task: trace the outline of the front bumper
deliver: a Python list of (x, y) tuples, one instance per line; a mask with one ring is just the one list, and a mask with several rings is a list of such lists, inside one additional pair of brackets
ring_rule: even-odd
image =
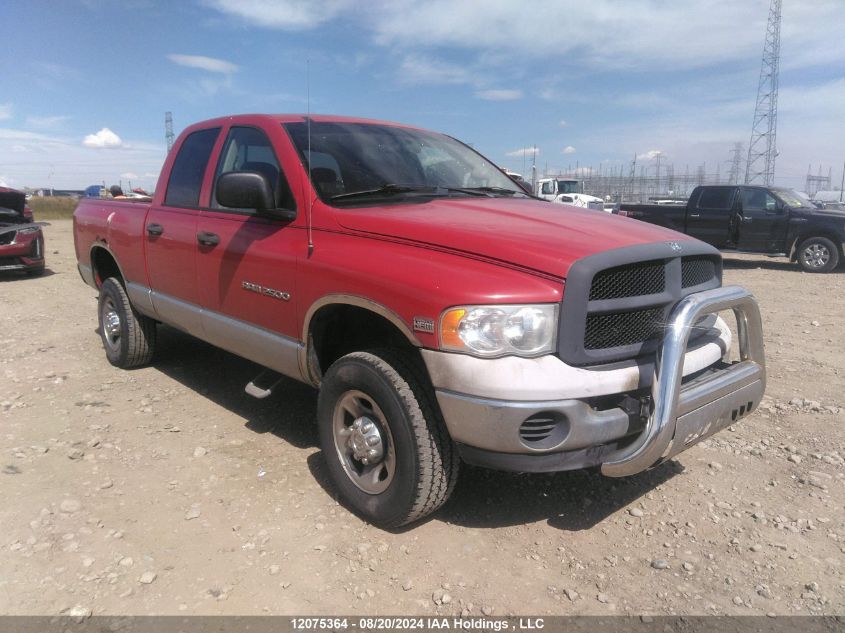
[[(534, 359), (507, 358), (487, 360), (426, 350), (423, 354), (448, 428), (467, 462), (495, 468), (530, 472), (564, 470), (600, 465), (607, 476), (629, 475), (649, 468), (673, 456), (755, 410), (765, 390), (765, 367), (759, 311), (752, 295), (739, 287), (727, 287), (696, 293), (681, 300), (671, 314), (664, 338), (653, 362), (629, 362), (601, 368), (574, 368), (551, 356)], [(731, 346), (730, 331), (721, 319), (716, 319), (714, 332), (689, 344), (689, 334), (703, 315), (731, 309), (737, 317), (740, 361), (729, 364), (720, 361)]]
[(45, 265), (44, 252), (44, 240), (42, 231), (40, 230), (31, 233), (15, 232), (11, 243), (0, 244), (0, 272), (15, 271), (30, 271), (43, 269)]

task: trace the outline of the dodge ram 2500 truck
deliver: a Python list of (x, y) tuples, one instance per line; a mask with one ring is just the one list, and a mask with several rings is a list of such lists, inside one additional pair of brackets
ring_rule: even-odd
[(708, 185), (695, 188), (686, 205), (637, 205), (621, 204), (618, 214), (663, 226), (688, 234), (725, 251), (787, 256), (807, 272), (826, 273), (836, 269), (842, 257), (845, 240), (845, 213), (831, 209), (816, 209), (808, 199), (789, 189), (746, 185), (738, 186)]
[[(765, 374), (760, 315), (754, 298), (740, 287), (721, 287), (721, 256), (713, 247), (669, 230), (594, 211), (564, 208), (533, 199), (472, 148), (444, 135), (403, 125), (329, 116), (242, 115), (205, 121), (185, 129), (167, 158), (152, 203), (82, 199), (74, 217), (75, 244), (81, 278), (98, 291), (99, 331), (109, 363), (126, 369), (152, 360), (158, 323), (168, 324), (267, 368), (245, 387), (251, 396), (266, 397), (283, 374), (319, 388), (317, 416), (321, 449), (342, 502), (367, 520), (382, 526), (400, 526), (428, 515), (444, 503), (454, 487), (461, 462), (514, 471), (537, 472), (596, 467), (610, 477), (631, 475), (655, 466), (754, 411), (764, 392)], [(738, 359), (728, 355), (732, 336), (719, 311), (737, 315)]]

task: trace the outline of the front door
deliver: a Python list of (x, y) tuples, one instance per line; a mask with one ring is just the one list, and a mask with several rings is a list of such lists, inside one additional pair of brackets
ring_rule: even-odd
[[(212, 188), (210, 208), (202, 211), (197, 224), (197, 235), (200, 240), (198, 259), (198, 284), (203, 312), (203, 325), (207, 339), (216, 345), (289, 375), (297, 375), (297, 351), (300, 334), (297, 330), (296, 309), (296, 261), (306, 255), (307, 240), (305, 231), (291, 222), (257, 214), (254, 210), (223, 208), (217, 201)], [(294, 209), (295, 204), (289, 185), (269, 138), (263, 130), (253, 127), (232, 127), (227, 135), (215, 173), (214, 184), (221, 174), (233, 171), (257, 172), (265, 176), (275, 192), (277, 208)]]
[(698, 197), (688, 209), (686, 224), (686, 233), (718, 248), (724, 248), (729, 245), (730, 239), (731, 217), (737, 187), (708, 186), (703, 188)]
[(775, 197), (764, 188), (750, 188), (742, 187), (741, 192), (742, 208), (739, 225), (738, 246), (741, 250), (760, 252), (768, 252), (780, 250), (784, 248), (787, 226), (787, 212)]

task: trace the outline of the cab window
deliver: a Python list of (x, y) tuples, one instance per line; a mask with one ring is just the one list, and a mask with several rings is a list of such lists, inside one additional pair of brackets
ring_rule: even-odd
[(214, 144), (221, 128), (211, 128), (191, 133), (182, 144), (172, 166), (165, 196), (164, 205), (190, 208), (199, 206), (199, 199), (205, 172)]
[(734, 187), (709, 187), (702, 190), (698, 203), (698, 208), (702, 209), (719, 210), (730, 210), (732, 205), (734, 191)]
[(762, 189), (745, 189), (742, 193), (742, 198), (743, 210), (757, 210), (774, 211), (777, 207), (777, 202), (773, 195)]
[(276, 207), (294, 210), (295, 202), (269, 139), (263, 131), (252, 127), (233, 127), (229, 132), (218, 162), (215, 178), (215, 193), (212, 197), (212, 208), (225, 209), (216, 199), (216, 184), (220, 176), (226, 173), (238, 171), (257, 172), (266, 178), (274, 193)]

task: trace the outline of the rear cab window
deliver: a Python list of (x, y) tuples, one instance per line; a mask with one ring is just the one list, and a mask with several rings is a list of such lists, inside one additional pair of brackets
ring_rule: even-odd
[(195, 208), (199, 206), (199, 200), (206, 168), (216, 140), (220, 131), (219, 127), (195, 131), (188, 136), (182, 144), (172, 166), (165, 196), (164, 205), (176, 207)]
[(697, 206), (700, 209), (717, 210), (723, 210), (727, 211), (731, 210), (736, 189), (735, 187), (709, 187), (702, 189)]

